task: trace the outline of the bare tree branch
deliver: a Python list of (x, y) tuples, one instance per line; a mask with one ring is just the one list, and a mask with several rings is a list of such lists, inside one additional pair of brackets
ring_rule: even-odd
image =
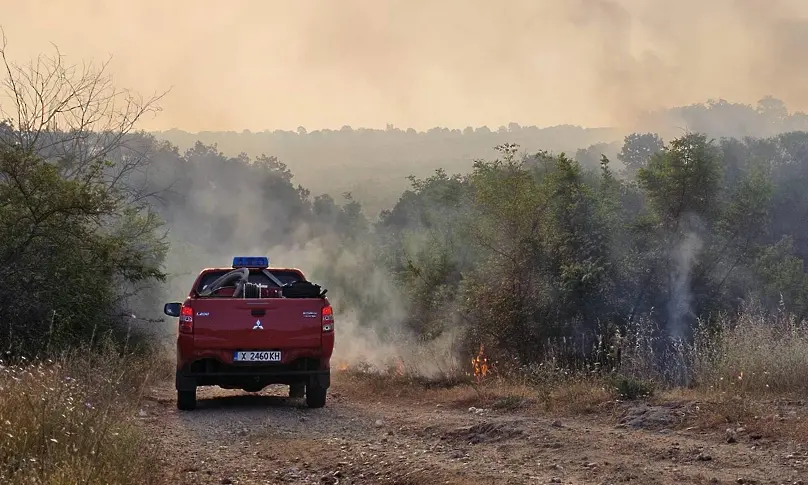
[(55, 45), (53, 55), (40, 55), (25, 65), (14, 62), (8, 57), (8, 42), (1, 28), (0, 56), (5, 74), (0, 93), (0, 119), (6, 129), (0, 131), (0, 143), (36, 154), (46, 160), (58, 164), (65, 178), (93, 182), (103, 181), (110, 191), (119, 191), (124, 198), (143, 199), (143, 187), (132, 187), (129, 175), (142, 169), (149, 163), (148, 155), (133, 142), (136, 124), (146, 115), (159, 112), (158, 102), (171, 90), (145, 98), (131, 91), (115, 87), (112, 76), (108, 73), (111, 57), (98, 65), (91, 63), (67, 64), (63, 55)]

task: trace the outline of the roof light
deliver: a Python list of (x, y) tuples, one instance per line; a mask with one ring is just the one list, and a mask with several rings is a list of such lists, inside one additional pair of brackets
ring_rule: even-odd
[(234, 257), (233, 260), (232, 267), (235, 268), (249, 267), (258, 268), (265, 268), (269, 267), (269, 261), (267, 257), (246, 257), (243, 256), (239, 257)]

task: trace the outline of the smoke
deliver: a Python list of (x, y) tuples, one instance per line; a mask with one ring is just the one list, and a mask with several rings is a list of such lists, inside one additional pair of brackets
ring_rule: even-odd
[(409, 309), (389, 270), (372, 264), (373, 258), (370, 253), (375, 242), (369, 234), (366, 240), (355, 241), (352, 245), (346, 245), (333, 234), (307, 239), (301, 235), (312, 232), (310, 228), (301, 226), (295, 239), (304, 243), (274, 246), (260, 254), (271, 254), (273, 266), (301, 268), (311, 279), (329, 289), (328, 297), (335, 310), (335, 328), (337, 332), (334, 359), (335, 365), (366, 366), (380, 370), (403, 365), (407, 372), (417, 375), (432, 377), (449, 375), (458, 370), (457, 351), (455, 347), (463, 334), (455, 327), (426, 343), (406, 327), (405, 322), (409, 317)]
[[(452, 375), (459, 367), (455, 345), (460, 341), (461, 333), (453, 329), (428, 342), (424, 342), (407, 329), (408, 307), (388, 270), (372, 263), (373, 235), (368, 234), (349, 245), (333, 231), (294, 221), (285, 204), (276, 204), (276, 209), (261, 203), (259, 181), (240, 180), (241, 189), (234, 203), (217, 197), (218, 192), (204, 190), (215, 175), (215, 168), (197, 164), (190, 175), (193, 182), (190, 189), (191, 196), (186, 204), (174, 204), (168, 208), (174, 221), (170, 226), (171, 248), (166, 261), (166, 270), (171, 276), (165, 287), (164, 301), (183, 301), (199, 271), (208, 267), (229, 267), (234, 255), (266, 255), (273, 267), (298, 268), (312, 281), (323, 286), (335, 311), (336, 342), (332, 365), (353, 367), (368, 366), (372, 369), (385, 370), (403, 365), (408, 373), (430, 377)], [(293, 227), (291, 233), (280, 235), (285, 242), (269, 245), (261, 234), (267, 220), (280, 221)], [(203, 221), (223, 217), (231, 222), (229, 238), (220, 233), (211, 233), (206, 225), (181, 223), (187, 213)], [(216, 238), (226, 239), (221, 245), (212, 244)], [(167, 328), (163, 335), (173, 336), (173, 328)]]
[(145, 93), (174, 88), (162, 104), (164, 112), (141, 126), (145, 129), (226, 130), (357, 126), (384, 127), (386, 123), (425, 130), (434, 126), (505, 125), (512, 120), (523, 125), (583, 124), (631, 127), (644, 112), (721, 97), (750, 104), (770, 93), (797, 110), (808, 110), (808, 93), (802, 86), (808, 72), (808, 3), (801, 0), (679, 0), (512, 0), (504, 4), (480, 0), (307, 0), (296, 2), (273, 0), (243, 0), (237, 3), (183, 0), (98, 3), (93, 0), (61, 2), (0, 0), (12, 57), (24, 62), (56, 44), (74, 60), (114, 56), (110, 69), (119, 85)]
[(687, 330), (690, 326), (690, 320), (696, 317), (692, 309), (693, 296), (691, 290), (691, 272), (703, 245), (701, 238), (694, 232), (688, 232), (683, 239), (676, 247), (674, 251), (674, 265), (671, 275), (671, 295), (668, 305), (668, 324), (669, 336), (675, 340), (685, 338)]
[[(398, 344), (405, 340), (401, 334), (385, 339), (383, 335), (395, 331), (406, 316), (406, 308), (394, 286), (389, 274), (367, 264), (368, 259), (362, 257), (356, 247), (334, 247), (341, 242), (331, 234), (292, 247), (276, 246), (265, 250), (273, 259), (275, 266), (301, 268), (309, 278), (329, 289), (328, 297), (335, 310), (335, 328), (336, 332), (335, 361), (341, 364), (355, 365), (361, 362), (380, 367), (388, 365), (401, 351)], [(359, 293), (360, 300), (378, 308), (368, 325), (360, 325), (362, 309), (350, 304), (349, 292)], [(331, 280), (323, 277), (328, 274), (332, 276)], [(381, 301), (381, 305), (372, 305)]]
[(673, 265), (670, 275), (670, 295), (667, 305), (668, 317), (667, 326), (669, 342), (673, 347), (673, 353), (668, 355), (671, 357), (669, 372), (669, 377), (680, 385), (688, 385), (690, 376), (688, 369), (688, 362), (682, 347), (688, 336), (688, 331), (696, 317), (693, 307), (693, 296), (691, 286), (691, 278), (693, 269), (703, 245), (702, 239), (693, 228), (694, 223), (698, 223), (698, 217), (690, 216), (685, 219), (686, 226), (690, 226), (682, 239), (673, 250)]

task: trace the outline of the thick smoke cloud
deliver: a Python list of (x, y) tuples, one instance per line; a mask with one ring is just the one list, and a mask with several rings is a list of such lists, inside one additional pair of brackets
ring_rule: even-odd
[(117, 83), (144, 93), (174, 87), (162, 104), (165, 112), (142, 126), (147, 129), (223, 130), (316, 128), (350, 126), (383, 127), (387, 123), (424, 129), (436, 126), (535, 124), (631, 125), (644, 111), (720, 98), (752, 104), (768, 93), (783, 100), (793, 110), (808, 110), (808, 95), (801, 85), (808, 72), (808, 4), (800, 0), (679, 0), (512, 0), (502, 3), (479, 0), (311, 0), (296, 2), (245, 0), (235, 3), (181, 0), (172, 1), (106, 2), (79, 0), (70, 3), (0, 0), (3, 22), (15, 58), (25, 60), (49, 49), (51, 41), (73, 57), (96, 58), (114, 54), (112, 67)]

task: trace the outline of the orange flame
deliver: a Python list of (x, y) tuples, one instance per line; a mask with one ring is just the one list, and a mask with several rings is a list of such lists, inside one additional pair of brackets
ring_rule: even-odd
[(478, 381), (487, 375), (489, 371), (489, 366), (487, 356), (485, 355), (484, 346), (485, 345), (481, 344), (477, 356), (472, 359), (473, 372), (475, 377)]
[(403, 360), (399, 357), (398, 360), (396, 368), (396, 374), (400, 376), (404, 376), (406, 372), (405, 371), (405, 366)]
[(337, 370), (341, 372), (344, 372), (348, 370), (349, 368), (349, 366), (347, 362), (342, 362), (337, 365)]

